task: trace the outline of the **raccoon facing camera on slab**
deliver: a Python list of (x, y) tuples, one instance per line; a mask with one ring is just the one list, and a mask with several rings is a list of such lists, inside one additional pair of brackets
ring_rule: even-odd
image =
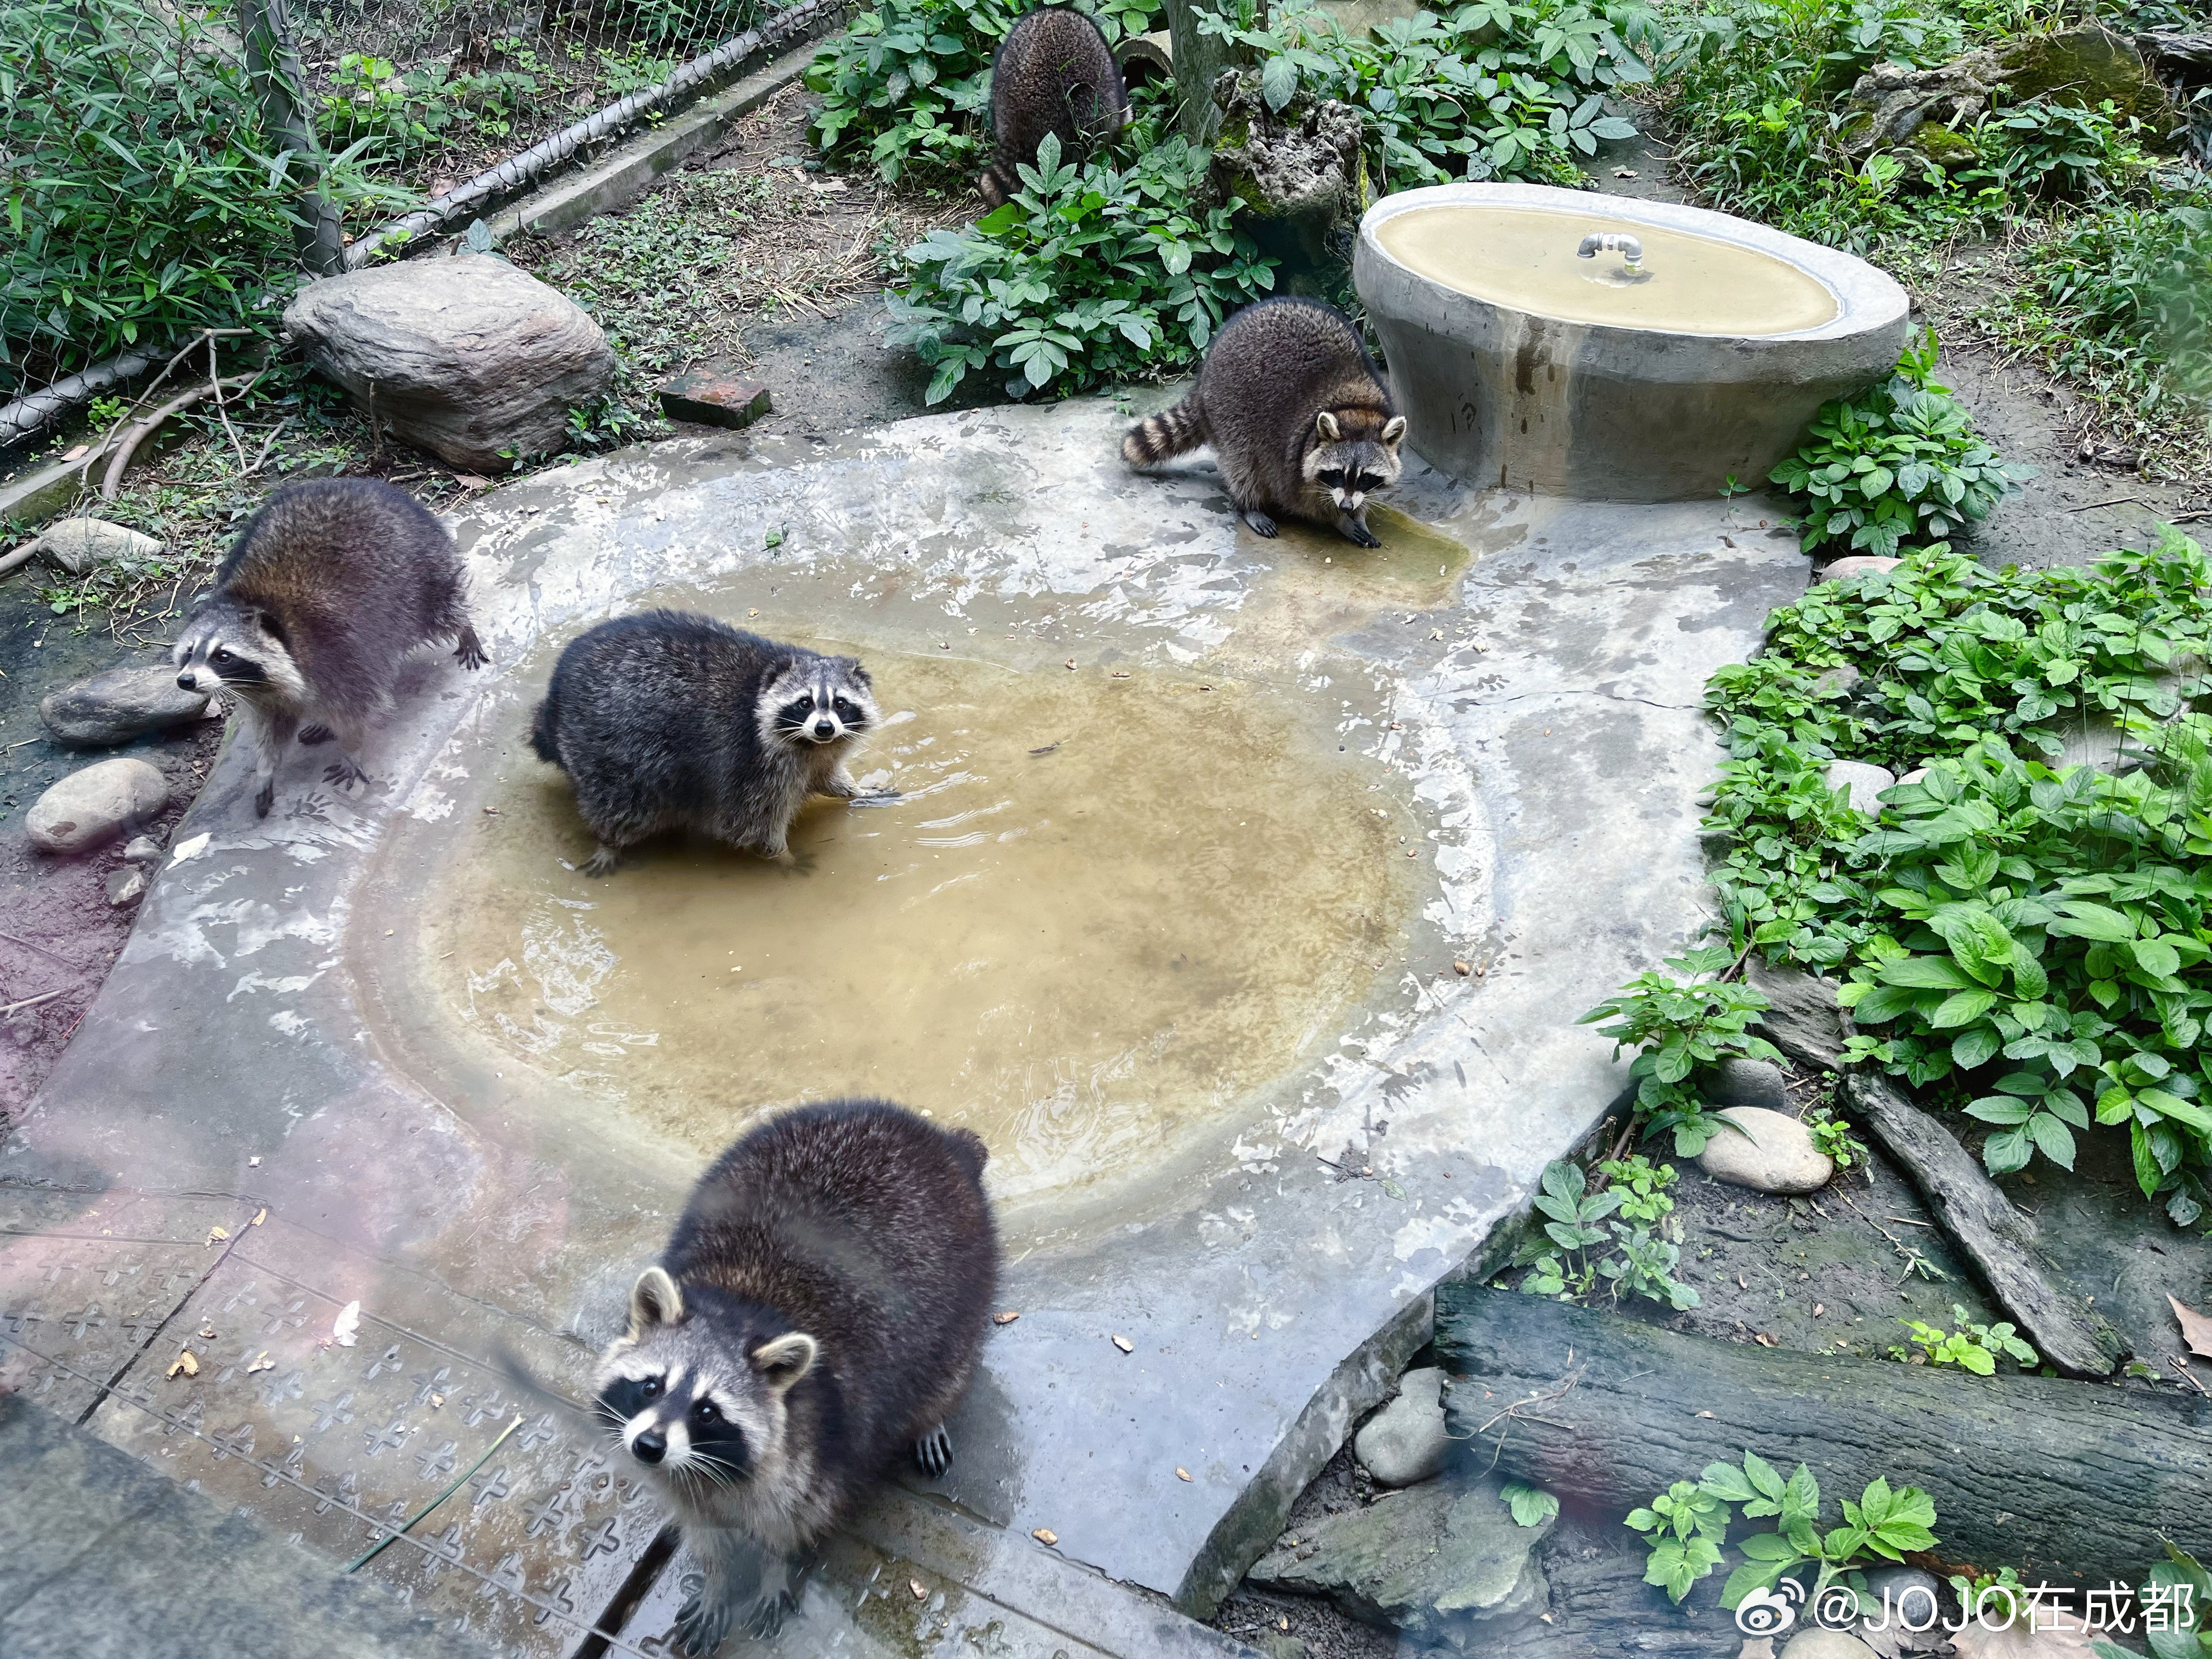
[(773, 641), (704, 616), (659, 609), (599, 623), (563, 649), (532, 723), (532, 744), (538, 757), (569, 775), (579, 812), (599, 842), (584, 872), (599, 877), (613, 871), (623, 849), (658, 832), (690, 829), (787, 865), (789, 829), (810, 795), (853, 799), (890, 799), (888, 793), (864, 791), (848, 771), (848, 762), (879, 720), (869, 677), (858, 661)]
[(944, 1425), (966, 1389), (986, 1329), (1000, 1261), (995, 1225), (980, 1181), (989, 1154), (981, 1139), (965, 1128), (945, 1129), (888, 1101), (858, 1099), (804, 1106), (769, 1118), (729, 1146), (697, 1184), (659, 1265), (646, 1269), (631, 1291), (628, 1332), (605, 1350), (595, 1382), (597, 1418), (644, 1471), (705, 1575), (702, 1591), (678, 1612), (678, 1637), (690, 1654), (710, 1654), (734, 1623), (767, 1636), (795, 1602), (804, 1578), (803, 1556), (908, 1454), (932, 1476), (949, 1467), (951, 1448)]
[(1039, 146), (1048, 134), (1059, 137), (1065, 160), (1086, 157), (1100, 143), (1130, 123), (1132, 112), (1123, 76), (1101, 31), (1090, 17), (1066, 7), (1048, 6), (1028, 12), (1008, 31), (994, 58), (991, 87), (991, 115), (994, 156), (977, 182), (980, 194), (992, 209), (1004, 204), (1019, 187), (1018, 164), (1036, 164)]
[(187, 619), (172, 651), (179, 687), (201, 693), (229, 692), (256, 738), (256, 816), (268, 816), (285, 747), (295, 734), (305, 745), (336, 739), (339, 753), (323, 775), (334, 786), (371, 781), (356, 757), (370, 720), (389, 709), (399, 667), (426, 642), (453, 639), (455, 659), (473, 671), (488, 660), (466, 611), (464, 568), (450, 536), (438, 519), (405, 492), (376, 479), (305, 480), (280, 487), (248, 522), (218, 570), (214, 586)]
[(1176, 407), (1138, 422), (1123, 439), (1122, 457), (1133, 468), (1153, 465), (1211, 444), (1232, 503), (1247, 525), (1264, 538), (1278, 535), (1277, 516), (1297, 518), (1334, 529), (1359, 546), (1382, 545), (1365, 523), (1370, 498), (1401, 477), (1401, 446), (1407, 423), (1348, 319), (1330, 306), (1303, 298), (1280, 297), (1261, 301), (1233, 313), (1211, 342), (1194, 390)]

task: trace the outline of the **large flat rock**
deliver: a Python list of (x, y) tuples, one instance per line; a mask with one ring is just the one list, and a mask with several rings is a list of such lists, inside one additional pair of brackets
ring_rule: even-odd
[[(1238, 526), (1209, 466), (1150, 479), (1121, 470), (1112, 406), (1090, 401), (915, 420), (832, 445), (733, 436), (629, 451), (489, 494), (456, 523), (493, 669), (471, 678), (429, 659), (362, 757), (378, 785), (343, 796), (288, 768), (270, 818), (253, 817), (248, 757), (228, 751), (174, 842), (128, 947), (58, 1068), (0, 1154), (0, 1183), (42, 1183), (33, 1220), (0, 1241), (0, 1316), (35, 1299), (40, 1316), (0, 1349), (0, 1382), (78, 1390), (100, 1432), (251, 1508), (285, 1500), (271, 1462), (345, 1503), (287, 1522), (332, 1554), (359, 1547), (360, 1519), (434, 1492), (517, 1406), (494, 1359), (504, 1345), (573, 1398), (638, 1266), (658, 1249), (702, 1158), (620, 1111), (589, 1110), (442, 1029), (404, 945), (416, 855), (484, 832), (482, 786), (512, 764), (536, 685), (515, 667), (599, 616), (641, 602), (798, 608), (841, 638), (977, 652), (1019, 673), (1066, 673), (1065, 659), (1238, 683), (1330, 714), (1338, 743), (1419, 803), (1420, 906), (1404, 920), (1406, 963), (1267, 1086), (1103, 1185), (1007, 1201), (1007, 1306), (953, 1432), (960, 1456), (938, 1490), (966, 1520), (913, 1522), (898, 1558), (1050, 1626), (1066, 1571), (1088, 1569), (1204, 1612), (1275, 1537), (1289, 1504), (1427, 1333), (1431, 1287), (1468, 1259), (1620, 1091), (1626, 1072), (1578, 1014), (1705, 925), (1697, 802), (1718, 754), (1698, 705), (1705, 678), (1754, 647), (1767, 610), (1802, 591), (1806, 567), (1784, 532), (1765, 538), (1720, 503), (1636, 508), (1474, 494), (1427, 472), (1408, 479), (1381, 556), (1298, 532), (1266, 543)], [(392, 1571), (435, 1606), (476, 1608), (514, 1652), (553, 1653), (605, 1604), (653, 1536), (653, 1517), (587, 1446), (547, 1438), (507, 1470), (501, 1492), (454, 1515), (450, 1573), (416, 1563)], [(119, 1301), (99, 1249), (52, 1243), (131, 1192), (207, 1194), (149, 1231), (184, 1263), (222, 1225), (211, 1279), (132, 1278)], [(221, 1333), (223, 1360), (184, 1392), (121, 1342), (114, 1321), (173, 1313)], [(897, 1610), (933, 1651), (963, 1628), (924, 1599)], [(147, 1403), (189, 1401), (205, 1440), (167, 1431)], [(358, 1348), (321, 1346), (340, 1306), (364, 1304)]]

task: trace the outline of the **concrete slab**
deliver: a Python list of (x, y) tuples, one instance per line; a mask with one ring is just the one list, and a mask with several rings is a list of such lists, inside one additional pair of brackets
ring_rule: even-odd
[[(477, 1454), (511, 1401), (457, 1425), (498, 1390), (502, 1347), (570, 1399), (704, 1157), (621, 1102), (520, 1067), (441, 1002), (414, 933), (424, 884), (483, 845), (550, 647), (595, 619), (649, 601), (747, 613), (885, 653), (951, 648), (1014, 674), (1119, 673), (1234, 687), (1334, 742), (1409, 814), (1413, 878), (1389, 955), (1332, 1024), (1291, 1046), (1278, 1074), (1079, 1181), (1045, 1182), (1002, 1203), (1012, 1323), (997, 1329), (954, 1433), (960, 1456), (893, 1546), (857, 1538), (921, 1580), (1053, 1629), (1060, 1571), (1203, 1614), (1278, 1531), (1289, 1504), (1425, 1334), (1429, 1290), (1468, 1259), (1617, 1093), (1624, 1071), (1577, 1015), (1704, 924), (1696, 800), (1717, 754), (1698, 708), (1704, 678), (1755, 646), (1765, 611), (1802, 590), (1806, 568), (1785, 533), (1764, 539), (1719, 502), (1642, 508), (1470, 494), (1425, 471), (1408, 480), (1379, 556), (1299, 532), (1265, 543), (1237, 526), (1209, 467), (1143, 479), (1121, 469), (1115, 407), (1088, 401), (914, 420), (834, 443), (732, 434), (629, 451), (493, 492), (458, 523), (494, 668), (477, 678), (432, 661), (362, 757), (379, 782), (363, 797), (325, 788), (302, 756), (265, 822), (252, 817), (244, 757), (228, 752), (174, 843), (121, 962), (0, 1159), (23, 1218), (0, 1242), (0, 1347), (33, 1382), (62, 1364), (102, 1433), (253, 1506), (282, 1504), (312, 1541), (342, 1554)], [(441, 1538), (448, 1571), (410, 1551), (409, 1587), (520, 1653), (571, 1646), (646, 1556), (654, 1520), (598, 1449), (547, 1412), (540, 1443)], [(230, 1234), (209, 1276), (140, 1298), (158, 1331), (72, 1365), (54, 1312), (82, 1314), (115, 1261), (104, 1210), (150, 1205), (139, 1285), (206, 1226)], [(203, 1323), (221, 1342), (198, 1395), (161, 1373)], [(359, 1298), (365, 1328), (354, 1349), (323, 1346), (338, 1309)], [(1100, 1651), (1161, 1651), (1084, 1629)]]

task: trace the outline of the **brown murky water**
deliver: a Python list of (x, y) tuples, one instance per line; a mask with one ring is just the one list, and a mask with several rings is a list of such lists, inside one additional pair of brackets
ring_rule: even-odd
[[(1462, 292), (1522, 311), (1576, 322), (1698, 334), (1764, 336), (1818, 327), (1838, 316), (1838, 302), (1824, 283), (1797, 267), (1760, 251), (1708, 237), (1593, 214), (1532, 209), (1444, 206), (1397, 214), (1377, 228), (1377, 239), (1391, 257), (1423, 276)], [(1642, 244), (1642, 271), (1630, 276), (1616, 253), (1581, 259), (1576, 251), (1585, 234), (1610, 232), (1633, 234)]]
[(604, 882), (574, 872), (592, 847), (560, 775), (520, 758), (483, 799), (499, 809), (459, 857), (447, 856), (422, 909), (418, 949), (450, 1006), (518, 1060), (619, 1102), (680, 1140), (710, 1153), (759, 1107), (845, 1093), (882, 1093), (979, 1130), (994, 1151), (994, 1187), (1007, 1196), (1109, 1170), (1158, 1150), (1333, 1039), (1336, 1018), (1400, 960), (1400, 932), (1426, 865), (1406, 855), (1421, 842), (1392, 774), (1347, 755), (1296, 690), (1135, 674), (1019, 672), (975, 662), (863, 651), (889, 718), (853, 769), (902, 796), (884, 806), (811, 805), (792, 836), (795, 871), (703, 842), (665, 841), (635, 851)]

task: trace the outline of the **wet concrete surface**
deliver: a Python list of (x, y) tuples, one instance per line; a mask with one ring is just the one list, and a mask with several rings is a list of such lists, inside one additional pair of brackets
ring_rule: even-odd
[[(1111, 405), (1085, 402), (909, 422), (842, 442), (738, 436), (633, 451), (494, 491), (457, 522), (494, 666), (477, 678), (430, 660), (368, 750), (368, 790), (333, 792), (303, 753), (257, 822), (242, 756), (226, 752), (84, 1028), (0, 1155), (0, 1383), (58, 1401), (104, 1435), (333, 1554), (349, 1554), (524, 1419), (466, 1507), (372, 1566), (447, 1620), (522, 1653), (568, 1652), (610, 1603), (632, 1604), (618, 1644), (650, 1651), (667, 1572), (648, 1571), (659, 1517), (559, 1406), (519, 1392), (501, 1352), (573, 1402), (634, 1272), (658, 1249), (704, 1153), (694, 1137), (556, 1087), (492, 1045), (446, 1042), (443, 991), (401, 933), (431, 889), (402, 842), (453, 847), (484, 832), (484, 777), (521, 790), (512, 762), (537, 652), (603, 616), (645, 601), (758, 608), (785, 631), (916, 656), (941, 641), (994, 674), (1226, 686), (1298, 729), (1334, 733), (1346, 776), (1374, 780), (1414, 896), (1379, 957), (1340, 935), (1314, 959), (1352, 988), (1289, 1069), (1207, 1104), (1193, 1130), (1118, 1152), (1104, 1182), (1048, 1186), (1003, 1200), (1008, 1308), (953, 1431), (961, 1455), (945, 1481), (885, 1498), (854, 1529), (861, 1555), (824, 1566), (819, 1650), (945, 1651), (1000, 1618), (1064, 1630), (1068, 1584), (1121, 1583), (1101, 1652), (1157, 1652), (1167, 1606), (1214, 1607), (1426, 1332), (1427, 1291), (1482, 1244), (1617, 1092), (1620, 1069), (1577, 1014), (1705, 922), (1695, 801), (1716, 757), (1698, 702), (1711, 670), (1753, 649), (1765, 611), (1802, 589), (1802, 557), (1719, 503), (1642, 509), (1468, 495), (1429, 473), (1408, 480), (1379, 557), (1305, 532), (1264, 543), (1237, 526), (1208, 465), (1152, 480), (1121, 471)], [(896, 1570), (930, 1593), (860, 1596)], [(344, 1347), (332, 1327), (357, 1298), (363, 1330)], [(164, 1374), (195, 1343), (209, 1356), (195, 1376)]]

